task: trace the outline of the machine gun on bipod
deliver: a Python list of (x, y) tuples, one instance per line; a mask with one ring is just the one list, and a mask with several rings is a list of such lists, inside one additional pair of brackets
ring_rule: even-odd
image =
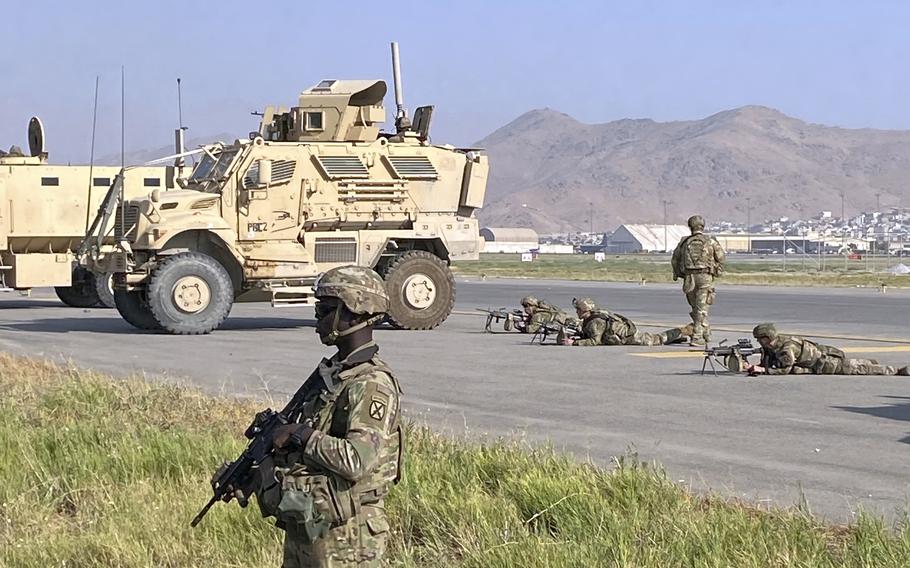
[(520, 329), (527, 324), (529, 317), (523, 310), (519, 309), (508, 310), (504, 307), (497, 310), (490, 309), (476, 308), (477, 311), (485, 312), (487, 315), (484, 330), (491, 333), (494, 333), (490, 326), (495, 322), (497, 324), (504, 319), (503, 327), (504, 331), (510, 331), (514, 328)]
[(576, 320), (570, 319), (564, 322), (555, 321), (543, 323), (535, 333), (531, 341), (533, 344), (536, 340), (540, 345), (544, 344), (549, 336), (554, 336), (557, 342), (566, 337), (579, 338), (581, 335), (581, 324)]
[(706, 346), (704, 352), (704, 359), (701, 371), (701, 374), (705, 374), (706, 366), (710, 364), (713, 373), (717, 376), (717, 370), (714, 364), (716, 362), (727, 370), (736, 373), (741, 372), (748, 361), (748, 357), (762, 352), (761, 347), (755, 347), (749, 338), (739, 338), (735, 344), (730, 345), (726, 345), (726, 339), (721, 341), (717, 346), (713, 347)]

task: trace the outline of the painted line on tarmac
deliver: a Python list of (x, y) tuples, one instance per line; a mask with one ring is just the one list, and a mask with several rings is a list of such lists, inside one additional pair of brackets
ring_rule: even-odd
[[(910, 339), (904, 338), (895, 338), (868, 336), (863, 337), (830, 333), (822, 334), (810, 332), (800, 332), (799, 330), (787, 334), (813, 338), (834, 339), (852, 341), (866, 341), (873, 342), (903, 344), (910, 345)], [(747, 329), (721, 326), (711, 326), (711, 331), (733, 332), (743, 334), (744, 337), (751, 337), (752, 332), (752, 328)], [(636, 322), (636, 326), (663, 329), (667, 329), (678, 327), (679, 323), (674, 324), (659, 322)], [(454, 310), (450, 313), (460, 315), (487, 316), (483, 309), (479, 308), (475, 311), (463, 310)]]
[[(693, 358), (704, 357), (705, 352), (700, 350), (690, 350), (688, 351), (666, 351), (642, 353), (630, 353), (630, 355), (641, 357), (658, 358)], [(851, 353), (880, 353), (903, 352), (910, 352), (910, 345), (900, 345), (898, 346), (885, 346), (881, 347), (869, 346), (859, 346), (845, 347), (841, 348), (844, 352)]]

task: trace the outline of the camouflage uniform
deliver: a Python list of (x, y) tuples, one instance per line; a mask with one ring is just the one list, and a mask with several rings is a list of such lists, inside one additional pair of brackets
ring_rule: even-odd
[(568, 317), (566, 313), (545, 301), (540, 301), (533, 311), (524, 330), (525, 332), (534, 334), (538, 332), (544, 324), (556, 322), (561, 324), (565, 323)]
[[(321, 362), (309, 380), (310, 385), (297, 421), (315, 429), (303, 445), (275, 451), (273, 469), (263, 474), (257, 496), (264, 515), (274, 514), (286, 532), (283, 568), (366, 566), (380, 566), (389, 533), (389, 525), (384, 507), (384, 498), (398, 479), (403, 448), (399, 385), (386, 364), (377, 357), (378, 347), (373, 341), (361, 346), (341, 361), (336, 355)], [(384, 305), (376, 307), (372, 297), (382, 283), (378, 276), (365, 284), (355, 282), (363, 268), (344, 267), (341, 274), (329, 270), (324, 278), (333, 275), (342, 292), (330, 289), (326, 295), (339, 297), (351, 311), (378, 314), (387, 310), (388, 300), (383, 287)], [(317, 523), (304, 523), (303, 518), (312, 519), (315, 510)], [(359, 303), (367, 306), (359, 311), (355, 306)], [(317, 283), (316, 298), (323, 288)], [(278, 482), (267, 486), (271, 478)]]
[(899, 368), (882, 364), (870, 359), (848, 359), (843, 351), (834, 347), (816, 343), (798, 336), (778, 334), (773, 324), (761, 324), (752, 331), (756, 338), (766, 337), (771, 340), (769, 348), (763, 347), (761, 366), (765, 368), (765, 374), (775, 375), (798, 374), (867, 375), (908, 375), (907, 367)]
[(691, 327), (672, 328), (660, 333), (649, 333), (640, 331), (632, 320), (620, 314), (613, 312), (597, 310), (595, 305), (590, 314), (581, 323), (582, 338), (572, 343), (579, 346), (618, 345), (636, 345), (653, 346), (674, 343), (686, 335), (691, 335)]
[(724, 250), (715, 238), (703, 233), (704, 221), (700, 216), (689, 217), (688, 224), (692, 233), (678, 244), (672, 256), (672, 264), (674, 281), (683, 278), (683, 291), (691, 309), (690, 315), (694, 326), (692, 342), (696, 344), (706, 344), (710, 336), (710, 326), (708, 320), (708, 312), (715, 299), (714, 279), (723, 273), (725, 258)]

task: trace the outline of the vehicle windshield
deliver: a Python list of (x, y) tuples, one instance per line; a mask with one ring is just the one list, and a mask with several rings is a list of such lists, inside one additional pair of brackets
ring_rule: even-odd
[(194, 169), (189, 179), (189, 184), (198, 184), (206, 186), (201, 188), (204, 191), (216, 191), (219, 189), (217, 185), (213, 185), (208, 182), (218, 182), (226, 175), (231, 165), (242, 148), (237, 147), (232, 147), (220, 151), (216, 150), (207, 153), (202, 160)]

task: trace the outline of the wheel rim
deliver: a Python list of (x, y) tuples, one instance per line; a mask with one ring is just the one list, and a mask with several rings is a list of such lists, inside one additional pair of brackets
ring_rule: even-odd
[(412, 275), (406, 279), (402, 287), (403, 296), (406, 304), (413, 309), (421, 310), (430, 307), (434, 302), (436, 298), (436, 286), (432, 279), (428, 276), (421, 273), (417, 273)]
[(205, 309), (209, 304), (211, 300), (211, 291), (208, 284), (202, 279), (196, 276), (186, 276), (177, 280), (172, 291), (172, 299), (176, 308), (185, 313), (197, 313)]

